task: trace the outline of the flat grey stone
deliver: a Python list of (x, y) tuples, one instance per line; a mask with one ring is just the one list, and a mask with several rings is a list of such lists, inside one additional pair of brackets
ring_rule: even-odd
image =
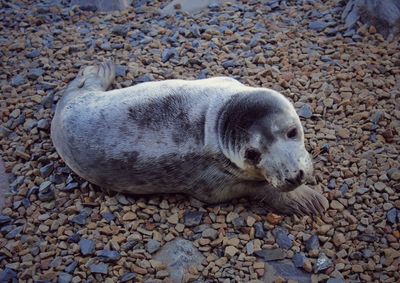
[(193, 243), (184, 239), (178, 238), (164, 245), (153, 257), (153, 258), (162, 262), (166, 265), (172, 282), (182, 282), (183, 277), (187, 270), (191, 266), (200, 266), (203, 260), (204, 260), (204, 256), (194, 247)]

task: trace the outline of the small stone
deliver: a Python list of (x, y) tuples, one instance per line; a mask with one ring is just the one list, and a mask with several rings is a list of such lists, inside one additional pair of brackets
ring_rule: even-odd
[(79, 187), (79, 184), (76, 182), (70, 182), (72, 183), (68, 183), (65, 187), (60, 189), (62, 191), (67, 192), (71, 192), (75, 190), (75, 189)]
[(308, 104), (304, 104), (297, 112), (298, 115), (302, 118), (308, 119), (312, 117), (313, 113), (312, 112), (311, 106)]
[(168, 49), (164, 49), (161, 56), (161, 61), (164, 63), (168, 61), (173, 57), (177, 55), (177, 52), (175, 48), (166, 48)]
[(158, 249), (159, 251), (160, 246), (161, 246), (160, 242), (156, 241), (157, 240), (150, 239), (146, 244), (146, 249), (148, 253), (152, 254), (156, 252)]
[(356, 193), (360, 195), (362, 195), (368, 192), (369, 190), (369, 188), (362, 187), (362, 188), (357, 189)]
[(130, 26), (126, 24), (124, 25), (116, 25), (112, 28), (111, 32), (116, 35), (122, 36), (126, 36), (129, 30), (130, 30)]
[(254, 252), (256, 256), (260, 257), (265, 261), (270, 261), (284, 259), (286, 256), (286, 254), (284, 250), (279, 248), (274, 248), (276, 249), (265, 249), (259, 250)]
[(74, 261), (68, 265), (64, 270), (66, 272), (72, 274), (75, 270), (78, 265), (78, 262)]
[(121, 256), (117, 251), (106, 250), (102, 250), (97, 253), (97, 257), (99, 257), (99, 259), (105, 262), (115, 262), (119, 260)]
[(5, 267), (3, 271), (0, 272), (0, 282), (10, 282), (15, 283), (13, 282), (18, 282), (17, 275), (17, 273), (13, 270), (11, 268)]
[(37, 127), (42, 130), (48, 130), (50, 128), (50, 124), (48, 120), (46, 119), (40, 119), (37, 124)]
[(11, 112), (9, 116), (13, 118), (16, 118), (20, 116), (21, 112), (21, 110), (17, 108), (15, 109)]
[(239, 251), (236, 247), (232, 246), (227, 246), (225, 249), (225, 256), (233, 257), (235, 254), (239, 252)]
[(54, 192), (51, 185), (53, 184), (49, 181), (44, 181), (46, 182), (41, 183), (39, 188), (38, 195), (39, 199), (42, 201), (49, 201), (55, 198), (54, 193)]
[(319, 249), (320, 246), (318, 236), (314, 235), (312, 235), (307, 241), (305, 245), (305, 250), (308, 252)]
[(119, 282), (123, 283), (131, 280), (134, 280), (136, 277), (135, 273), (129, 272), (127, 273), (126, 273), (120, 277), (119, 278)]
[(89, 255), (93, 255), (95, 251), (95, 243), (93, 240), (85, 239), (81, 239), (79, 242), (80, 250), (82, 255), (84, 256)]
[(167, 218), (167, 221), (172, 224), (177, 224), (179, 221), (179, 217), (178, 213), (175, 213), (173, 214)]
[(243, 217), (238, 217), (234, 219), (233, 218), (232, 223), (235, 228), (236, 229), (246, 226), (245, 223), (245, 221)]
[(318, 258), (314, 266), (314, 272), (317, 273), (321, 272), (331, 267), (332, 266), (332, 262), (324, 253), (320, 253)]
[(365, 272), (364, 271), (364, 270), (362, 266), (363, 265), (357, 264), (353, 264), (352, 267), (352, 272), (359, 273)]
[(44, 74), (44, 70), (41, 68), (33, 68), (28, 70), (27, 78), (32, 80), (36, 80), (37, 79)]
[(97, 264), (93, 264), (89, 266), (89, 268), (91, 272), (92, 273), (107, 274), (108, 272), (108, 265), (104, 263), (101, 263)]
[(302, 253), (295, 253), (295, 254), (292, 259), (294, 266), (300, 268), (304, 266), (304, 263), (306, 259), (306, 256)]
[(250, 216), (248, 216), (246, 220), (247, 226), (252, 227), (256, 221), (255, 218), (254, 218)]
[(166, 270), (159, 270), (161, 271), (157, 271), (156, 276), (156, 278), (163, 279), (169, 276), (169, 272)]
[(205, 229), (202, 233), (202, 237), (205, 238), (210, 238), (208, 239), (215, 240), (218, 236), (218, 231), (214, 229), (210, 228)]
[(335, 278), (330, 278), (325, 282), (328, 283), (345, 283), (345, 281), (341, 279)]
[(333, 179), (330, 179), (328, 183), (328, 189), (332, 190), (335, 189), (336, 185), (336, 181), (333, 177)]
[(37, 49), (34, 50), (29, 52), (25, 54), (26, 57), (31, 59), (39, 57), (41, 55), (39, 50), (35, 50)]
[(232, 68), (232, 67), (236, 67), (237, 64), (235, 60), (229, 60), (224, 62), (223, 61), (222, 65), (225, 69)]
[(67, 283), (71, 282), (71, 281), (73, 277), (72, 275), (67, 273), (61, 272), (60, 271), (58, 279), (58, 283)]
[(239, 217), (239, 214), (235, 212), (229, 212), (227, 216), (226, 217), (226, 221), (227, 223), (231, 223), (233, 220)]
[(337, 232), (336, 232), (333, 237), (333, 242), (336, 247), (340, 247), (340, 245), (346, 242), (346, 239), (343, 233)]
[(392, 168), (387, 171), (387, 173), (388, 177), (392, 180), (396, 181), (400, 181), (400, 170), (396, 168)]
[(50, 163), (44, 166), (39, 169), (40, 173), (40, 174), (43, 178), (47, 178), (52, 172), (54, 167), (53, 163)]
[(273, 233), (275, 237), (275, 240), (279, 247), (285, 249), (290, 249), (292, 246), (292, 241), (288, 236), (288, 235), (287, 231), (281, 228), (277, 228), (273, 230)]
[(260, 222), (256, 222), (254, 225), (255, 232), (254, 236), (259, 239), (263, 239), (266, 235), (265, 231), (264, 230), (263, 224)]
[(101, 213), (101, 215), (103, 218), (104, 219), (109, 223), (110, 223), (116, 219), (114, 218), (116, 218), (114, 214), (110, 212), (105, 212)]
[(311, 29), (319, 32), (324, 30), (328, 25), (327, 23), (316, 21), (312, 21), (314, 22), (310, 22), (308, 26)]
[(339, 211), (343, 211), (344, 210), (344, 206), (338, 201), (336, 200), (332, 200), (330, 204), (330, 206), (331, 208)]
[(11, 222), (11, 221), (13, 219), (8, 216), (0, 214), (0, 226), (2, 226)]
[(186, 211), (184, 215), (184, 222), (185, 226), (189, 227), (193, 227), (198, 225), (201, 223), (204, 213), (199, 211)]
[[(13, 229), (6, 234), (5, 238), (8, 239), (13, 239), (20, 235), (21, 231), (22, 233), (23, 227), (24, 226), (20, 226), (18, 227)], [(4, 226), (3, 228), (5, 228)]]
[(117, 77), (125, 77), (126, 75), (127, 68), (124, 66), (120, 65), (116, 65), (115, 72)]
[(122, 220), (125, 221), (131, 221), (136, 219), (137, 217), (138, 216), (134, 213), (130, 211), (129, 211), (123, 215)]
[(388, 223), (392, 225), (397, 223), (398, 219), (398, 215), (397, 210), (396, 208), (391, 208), (387, 213), (386, 218)]
[(79, 213), (80, 214), (74, 216), (71, 221), (76, 224), (80, 225), (84, 225), (86, 224), (88, 215), (84, 212), (83, 212)]
[(26, 78), (21, 75), (17, 74), (19, 75), (14, 76), (11, 80), (11, 84), (13, 87), (17, 87), (22, 85), (26, 83)]

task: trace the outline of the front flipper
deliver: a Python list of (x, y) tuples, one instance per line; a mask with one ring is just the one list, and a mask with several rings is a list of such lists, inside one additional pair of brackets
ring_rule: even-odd
[(271, 190), (270, 196), (273, 196), (265, 200), (266, 203), (270, 209), (277, 213), (282, 214), (295, 214), (301, 216), (305, 215), (314, 216), (320, 215), (324, 213), (327, 209), (329, 207), (329, 203), (325, 196), (317, 192), (305, 185), (303, 185), (290, 192), (272, 192)]

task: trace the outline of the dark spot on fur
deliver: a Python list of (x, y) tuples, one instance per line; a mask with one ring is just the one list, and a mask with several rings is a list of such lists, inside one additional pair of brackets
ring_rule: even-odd
[(284, 112), (279, 103), (276, 103), (275, 98), (269, 95), (267, 91), (258, 91), (260, 92), (248, 93), (240, 93), (233, 96), (221, 110), (218, 116), (218, 120), (217, 131), (222, 135), (222, 139), (224, 146), (234, 148), (240, 146), (248, 141), (251, 133), (250, 128), (254, 126), (262, 127), (261, 131), (267, 143), (271, 144), (275, 139), (271, 131), (271, 124), (269, 123), (271, 115), (275, 113)]

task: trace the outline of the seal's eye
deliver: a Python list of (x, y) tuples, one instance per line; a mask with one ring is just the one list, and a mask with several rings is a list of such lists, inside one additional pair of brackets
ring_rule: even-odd
[(250, 163), (254, 165), (258, 164), (261, 160), (261, 154), (258, 150), (253, 148), (248, 148), (250, 149), (246, 149), (245, 153), (245, 157)]
[(297, 137), (298, 133), (297, 128), (294, 128), (290, 129), (287, 133), (287, 137), (290, 139), (295, 139)]

